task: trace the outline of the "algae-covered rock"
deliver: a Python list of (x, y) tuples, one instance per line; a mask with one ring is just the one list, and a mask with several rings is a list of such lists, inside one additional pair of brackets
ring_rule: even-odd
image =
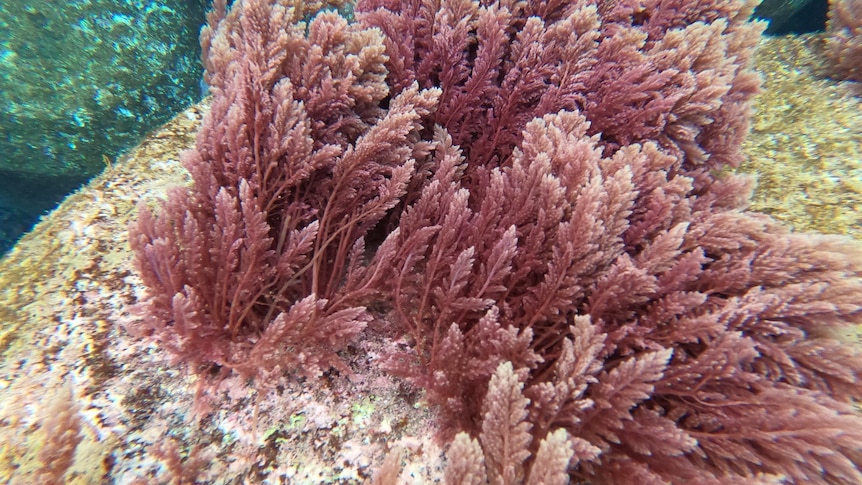
[(824, 77), (825, 70), (820, 46), (821, 38), (816, 36), (765, 38), (757, 52), (756, 67), (764, 79), (763, 92), (756, 97), (751, 132), (743, 146), (748, 159), (740, 169), (755, 176), (758, 183), (751, 209), (769, 214), (797, 230), (849, 235), (862, 240), (862, 98), (854, 97), (851, 83), (841, 84)]

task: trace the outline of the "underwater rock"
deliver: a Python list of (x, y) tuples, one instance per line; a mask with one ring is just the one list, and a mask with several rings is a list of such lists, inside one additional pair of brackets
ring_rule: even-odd
[(813, 231), (831, 234), (845, 234), (862, 240), (862, 98), (853, 96), (853, 83), (839, 83), (823, 76), (827, 70), (821, 47), (822, 36), (807, 35), (798, 37), (764, 38), (756, 54), (756, 65), (764, 80), (762, 91), (756, 98), (751, 131), (743, 145), (747, 158), (738, 170), (754, 175), (758, 184), (750, 206), (753, 210), (766, 213), (799, 231)]

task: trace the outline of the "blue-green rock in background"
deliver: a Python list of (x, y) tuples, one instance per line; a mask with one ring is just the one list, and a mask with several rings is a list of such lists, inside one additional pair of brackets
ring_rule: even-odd
[[(165, 0), (160, 2), (139, 0), (3, 0), (0, 4), (0, 255), (44, 212), (52, 207), (63, 197), (103, 169), (105, 157), (112, 161), (175, 113), (201, 98), (198, 33), (210, 0)], [(771, 19), (770, 32), (777, 33), (822, 29), (826, 0), (764, 0), (755, 15)], [(813, 22), (813, 28), (799, 25)]]
[(105, 165), (104, 159), (116, 160), (119, 154), (136, 144), (146, 133), (162, 124), (175, 113), (199, 99), (201, 92), (198, 34), (204, 18), (204, 4), (199, 0), (169, 0), (160, 2), (137, 0), (4, 0), (0, 5), (0, 254), (44, 211), (51, 208), (67, 193), (101, 171)]

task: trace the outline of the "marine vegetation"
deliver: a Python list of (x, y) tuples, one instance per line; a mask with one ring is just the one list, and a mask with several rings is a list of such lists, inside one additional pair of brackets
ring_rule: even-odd
[(319, 5), (270, 0), (238, 0), (229, 10), (217, 0), (202, 38), (212, 102), (194, 149), (182, 155), (194, 184), (173, 189), (155, 213), (143, 206), (130, 238), (148, 294), (140, 305), (147, 318), (136, 328), (200, 375), (238, 373), (265, 388), (291, 376), (349, 371), (338, 352), (373, 331), (408, 343), (385, 357), (383, 368), (423, 390), (425, 399), (439, 413), (441, 438), (455, 440), (449, 451), (450, 483), (651, 483), (862, 483), (862, 419), (853, 406), (862, 394), (859, 353), (839, 335), (862, 320), (862, 247), (845, 238), (792, 233), (765, 215), (746, 211), (752, 183), (734, 174), (759, 80), (748, 64), (764, 25), (748, 20), (756, 2), (704, 0), (361, 0), (353, 23)]

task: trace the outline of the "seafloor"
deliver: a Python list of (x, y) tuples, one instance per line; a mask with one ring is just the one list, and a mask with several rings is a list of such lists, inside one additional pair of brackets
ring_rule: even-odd
[[(440, 449), (433, 439), (433, 419), (408, 387), (376, 371), (373, 361), (384, 342), (363, 341), (345, 355), (356, 374), (351, 380), (334, 374), (313, 382), (289, 378), (276, 391), (260, 396), (248, 383), (229, 378), (211, 396), (195, 399), (198, 381), (153, 345), (130, 336), (123, 325), (137, 318), (129, 310), (142, 290), (132, 265), (125, 232), (139, 200), (163, 197), (166, 186), (188, 181), (178, 161), (178, 152), (191, 146), (205, 105), (185, 111), (49, 215), (0, 262), (0, 483), (37, 483), (35, 474), (45, 460), (46, 418), (62, 414), (78, 417), (83, 436), (66, 483), (168, 483), (179, 474), (208, 483), (357, 483), (369, 478), (388, 450), (402, 447), (409, 473), (428, 478), (438, 474)], [(862, 108), (848, 87), (822, 78), (817, 37), (765, 39), (757, 60), (765, 81), (746, 146), (750, 159), (741, 169), (757, 176), (759, 184), (752, 205), (799, 230), (847, 234), (862, 240)]]
[[(744, 146), (749, 159), (740, 169), (756, 176), (758, 183), (751, 209), (769, 214), (799, 231), (845, 234), (862, 241), (862, 89), (852, 83), (836, 83), (823, 75), (827, 70), (822, 57), (818, 55), (821, 36), (801, 36), (766, 39), (759, 49), (756, 62), (763, 79), (763, 90), (756, 100), (751, 132)], [(853, 89), (860, 97), (853, 97)]]

